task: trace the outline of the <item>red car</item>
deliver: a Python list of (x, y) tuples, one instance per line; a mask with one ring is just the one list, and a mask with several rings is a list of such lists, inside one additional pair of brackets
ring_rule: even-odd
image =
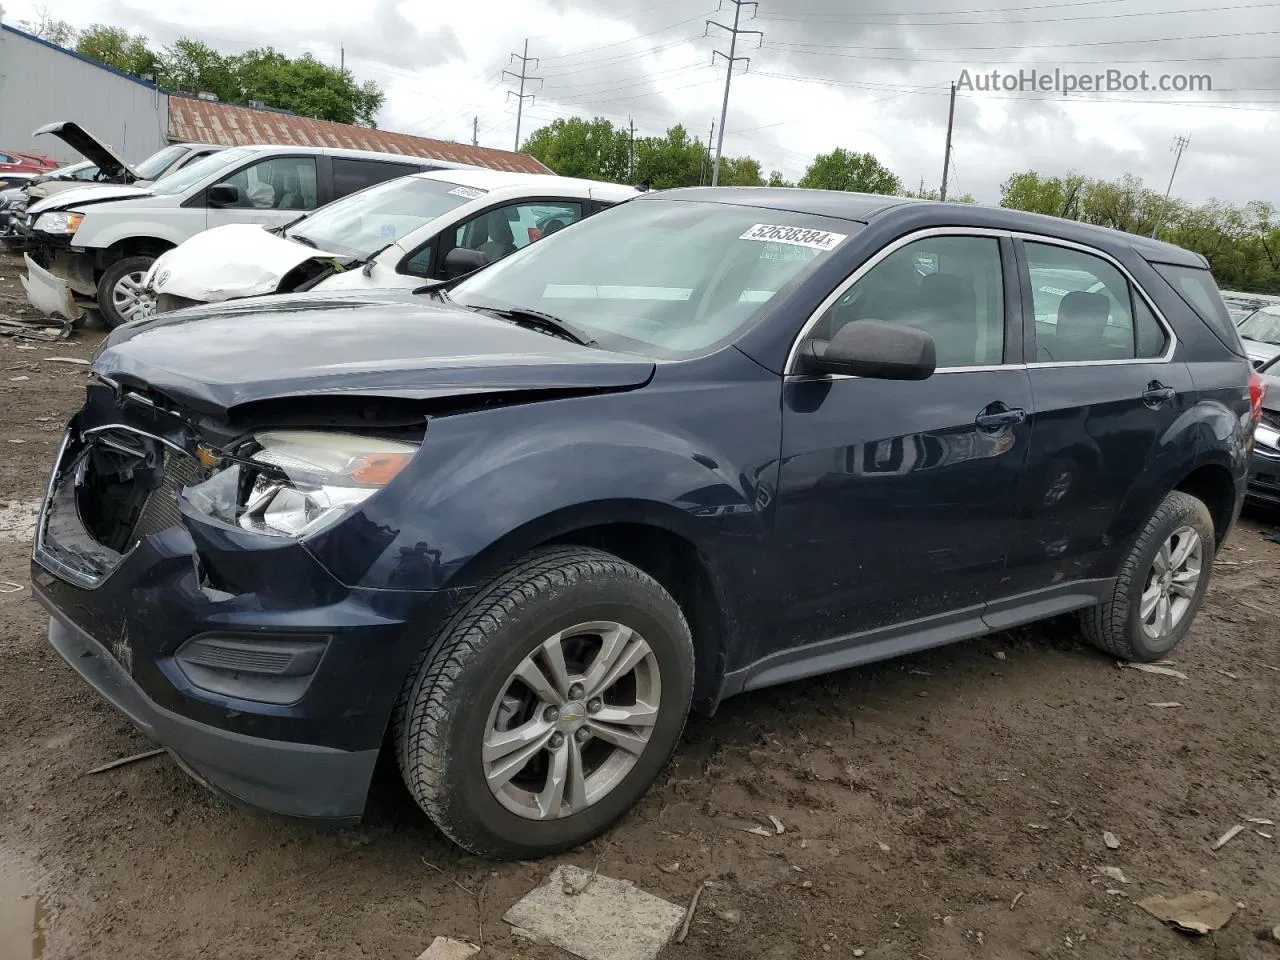
[(11, 152), (0, 152), (0, 174), (15, 173), (27, 173), (40, 174), (57, 167), (56, 161), (41, 155)]

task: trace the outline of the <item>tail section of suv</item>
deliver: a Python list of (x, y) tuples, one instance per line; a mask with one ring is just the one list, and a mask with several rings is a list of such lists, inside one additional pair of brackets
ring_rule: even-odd
[(360, 817), (373, 765), (388, 733), (407, 789), (442, 832), (479, 855), (522, 858), (566, 850), (602, 832), (642, 796), (676, 748), (689, 709), (713, 711), (722, 698), (1065, 614), (1078, 614), (1084, 636), (1114, 657), (1157, 661), (1186, 638), (1210, 583), (1214, 558), (1240, 510), (1265, 392), (1231, 330), (1203, 258), (1152, 240), (1007, 210), (805, 190), (690, 190), (644, 195), (584, 220), (432, 293), (312, 293), (187, 309), (116, 330), (97, 359), (86, 405), (69, 424), (39, 523), (32, 584), (51, 614), (50, 641), (76, 670), (213, 789), (269, 810), (338, 820)]

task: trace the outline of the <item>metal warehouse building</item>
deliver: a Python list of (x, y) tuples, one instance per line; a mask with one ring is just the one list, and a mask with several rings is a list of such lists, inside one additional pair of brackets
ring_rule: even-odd
[(323, 121), (275, 110), (254, 108), (173, 95), (151, 84), (12, 27), (0, 23), (0, 149), (40, 153), (68, 164), (83, 159), (54, 136), (31, 137), (36, 128), (55, 121), (76, 121), (130, 162), (138, 162), (169, 143), (194, 141), (232, 146), (256, 143), (364, 149), (482, 166), (501, 170), (536, 173), (553, 172), (526, 154)]

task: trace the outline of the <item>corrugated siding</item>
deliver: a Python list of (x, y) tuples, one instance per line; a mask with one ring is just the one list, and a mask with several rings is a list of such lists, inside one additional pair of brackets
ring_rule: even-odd
[(176, 96), (171, 96), (169, 105), (170, 139), (177, 141), (195, 141), (234, 146), (257, 144), (297, 145), (359, 149), (456, 162), (507, 171), (545, 174), (552, 172), (537, 160), (524, 154), (341, 124), (271, 111)]
[(85, 159), (58, 139), (51, 136), (31, 137), (34, 128), (56, 121), (75, 120), (130, 162), (139, 162), (168, 143), (168, 97), (145, 85), (5, 27), (0, 30), (0, 148), (44, 154), (66, 164)]

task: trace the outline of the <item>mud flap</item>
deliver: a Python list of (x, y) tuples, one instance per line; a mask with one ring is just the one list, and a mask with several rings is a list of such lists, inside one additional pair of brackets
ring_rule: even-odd
[(49, 271), (39, 266), (28, 253), (23, 255), (28, 271), (27, 275), (19, 278), (27, 294), (29, 303), (39, 312), (47, 316), (59, 316), (73, 322), (84, 316), (85, 310), (75, 301), (69, 284)]

